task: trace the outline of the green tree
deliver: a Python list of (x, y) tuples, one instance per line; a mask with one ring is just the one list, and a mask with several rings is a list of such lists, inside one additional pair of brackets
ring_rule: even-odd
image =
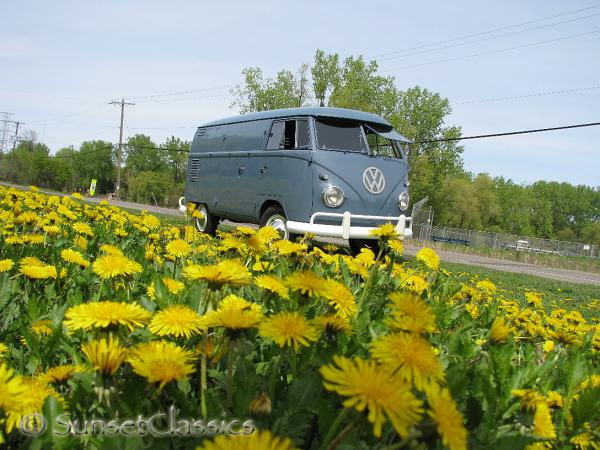
[(301, 66), (298, 76), (288, 70), (280, 70), (274, 79), (264, 79), (262, 70), (257, 67), (246, 68), (242, 72), (244, 79), (244, 83), (233, 88), (231, 92), (236, 98), (231, 107), (237, 106), (242, 114), (255, 111), (305, 106), (308, 99), (308, 83), (307, 74), (308, 66)]
[(325, 52), (319, 49), (316, 53), (314, 63), (311, 69), (314, 96), (319, 106), (323, 107), (328, 103), (328, 99), (335, 86), (339, 84), (340, 80), (340, 76), (339, 57), (337, 53), (335, 54), (326, 55)]
[(165, 141), (165, 142), (161, 147), (165, 149), (168, 169), (171, 173), (175, 183), (181, 183), (184, 181), (187, 164), (188, 153), (191, 145), (189, 141), (183, 141), (180, 139), (172, 136)]
[(114, 191), (115, 173), (115, 163), (113, 159), (113, 147), (111, 143), (103, 140), (84, 141), (80, 146), (79, 151), (71, 158), (73, 162), (74, 180), (75, 188), (82, 191), (88, 190), (92, 179), (97, 179), (97, 186), (96, 191), (101, 194)]
[(147, 172), (152, 171), (159, 172), (166, 169), (168, 163), (167, 152), (161, 149), (153, 142), (149, 136), (142, 134), (137, 134), (128, 138), (126, 142), (126, 154), (125, 163), (127, 172), (129, 176), (134, 176), (142, 172)]

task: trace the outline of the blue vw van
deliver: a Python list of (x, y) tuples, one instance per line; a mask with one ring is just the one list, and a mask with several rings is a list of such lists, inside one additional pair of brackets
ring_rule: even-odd
[(412, 236), (411, 219), (408, 215), (409, 208), (407, 146), (410, 142), (395, 131), (387, 121), (376, 115), (348, 109), (307, 107), (266, 111), (236, 116), (211, 122), (199, 127), (194, 137), (189, 156), (184, 197), (180, 198), (180, 209), (185, 212), (185, 203), (194, 203), (205, 218), (196, 220), (197, 230), (213, 234), (222, 219), (276, 227), (285, 238), (307, 233), (323, 236), (348, 239), (353, 250), (375, 243), (368, 231), (386, 222), (394, 223), (402, 237)]

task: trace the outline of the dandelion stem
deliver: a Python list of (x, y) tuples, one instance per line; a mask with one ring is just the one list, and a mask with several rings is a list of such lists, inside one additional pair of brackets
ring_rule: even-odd
[(207, 344), (207, 336), (208, 332), (204, 330), (202, 341), (202, 351), (200, 380), (201, 398), (201, 409), (202, 415), (204, 420), (207, 420), (208, 415), (207, 414), (206, 398), (207, 382), (207, 358), (206, 354)]
[(233, 409), (233, 393), (234, 389), (233, 376), (233, 368), (235, 352), (236, 342), (235, 340), (229, 340), (228, 356), (227, 363), (227, 404)]
[(329, 446), (330, 442), (334, 440), (335, 434), (343, 421), (349, 413), (351, 411), (347, 408), (343, 408), (339, 413), (325, 436), (324, 440), (318, 450), (326, 450), (330, 448)]

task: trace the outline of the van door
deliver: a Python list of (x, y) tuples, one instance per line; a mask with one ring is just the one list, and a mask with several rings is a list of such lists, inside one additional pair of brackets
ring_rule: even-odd
[[(376, 151), (370, 135), (365, 134), (362, 125), (355, 122), (318, 119), (315, 122), (317, 149), (313, 154), (314, 173), (313, 180), (315, 187), (313, 199), (314, 212), (326, 212), (341, 213), (348, 211), (354, 214), (398, 217), (402, 213), (398, 206), (398, 197), (406, 189), (407, 175), (407, 162), (397, 145), (391, 142), (392, 148), (386, 148), (384, 143)], [(342, 188), (345, 195), (345, 202), (338, 208), (327, 208), (320, 197), (324, 189), (332, 185)], [(377, 224), (352, 221), (353, 225), (361, 224), (367, 226)]]
[(252, 152), (247, 162), (246, 170), (247, 176), (241, 188), (254, 195), (254, 199), (248, 199), (248, 206), (252, 203), (254, 220), (259, 221), (262, 206), (269, 200), (276, 201), (282, 205), (286, 213), (288, 220), (305, 220), (309, 217), (312, 206), (312, 160), (310, 128), (308, 118), (290, 118), (290, 119), (273, 120), (268, 136), (266, 147), (262, 152)]

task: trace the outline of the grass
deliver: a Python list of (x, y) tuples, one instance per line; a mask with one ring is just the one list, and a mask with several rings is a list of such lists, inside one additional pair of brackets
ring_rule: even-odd
[(409, 242), (413, 245), (426, 245), (431, 248), (448, 251), (455, 253), (469, 254), (501, 259), (521, 262), (548, 267), (558, 268), (582, 271), (594, 273), (600, 273), (600, 258), (596, 258), (581, 256), (567, 256), (533, 253), (503, 249), (481, 248), (427, 241), (415, 241)]
[(455, 274), (464, 273), (470, 277), (477, 276), (481, 279), (488, 279), (505, 291), (512, 293), (522, 292), (528, 290), (535, 291), (543, 295), (544, 304), (548, 306), (555, 303), (560, 308), (580, 310), (584, 316), (591, 318), (600, 318), (600, 308), (588, 306), (592, 300), (600, 300), (600, 290), (598, 286), (572, 283), (548, 279), (535, 276), (515, 273), (504, 272), (486, 268), (455, 263), (450, 263), (442, 261), (441, 267)]

